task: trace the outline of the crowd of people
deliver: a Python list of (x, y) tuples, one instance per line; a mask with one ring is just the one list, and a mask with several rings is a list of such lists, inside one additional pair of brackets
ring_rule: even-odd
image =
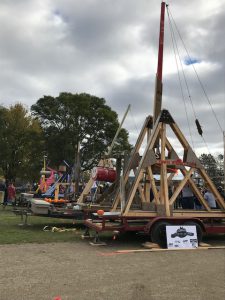
[[(175, 209), (191, 209), (200, 210), (205, 208), (193, 192), (188, 182), (186, 184), (177, 198), (174, 204)], [(5, 181), (0, 181), (0, 193), (4, 194), (2, 201), (3, 207), (6, 207), (7, 204), (11, 205), (15, 205), (16, 201), (16, 190), (13, 182)], [(213, 209), (219, 208), (215, 198), (213, 194), (208, 187), (201, 187), (201, 193), (209, 207)], [(100, 184), (98, 187), (93, 185), (90, 194), (90, 198), (92, 201), (95, 196), (97, 191), (101, 194), (108, 188), (108, 185), (103, 187)], [(225, 199), (225, 197), (222, 186), (217, 188), (222, 197)], [(170, 186), (169, 189), (169, 197), (172, 196), (173, 192), (175, 188)], [(150, 202), (155, 198), (153, 194), (152, 189), (150, 189)], [(62, 192), (60, 188), (60, 193)]]
[[(199, 200), (195, 195), (192, 190), (189, 184), (187, 183), (182, 190), (175, 203), (175, 207), (176, 209), (180, 208), (185, 209), (192, 209), (199, 210), (204, 209), (204, 207)], [(209, 188), (207, 186), (203, 188), (201, 188), (201, 193), (206, 202), (211, 209), (214, 209), (219, 208), (216, 201), (215, 197)], [(222, 197), (224, 198), (224, 196), (222, 187), (219, 187), (218, 190)]]

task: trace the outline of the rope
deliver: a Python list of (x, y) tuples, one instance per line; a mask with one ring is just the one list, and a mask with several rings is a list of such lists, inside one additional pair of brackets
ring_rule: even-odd
[(212, 155), (210, 152), (209, 148), (205, 140), (203, 135), (202, 134), (202, 138), (206, 148), (209, 154)]
[[(221, 125), (219, 121), (213, 108), (209, 98), (207, 94), (203, 84), (200, 78), (194, 65), (192, 64), (191, 64), (195, 73), (199, 83), (207, 100), (210, 107), (214, 116), (221, 131), (223, 134), (223, 130)], [(191, 59), (191, 58), (188, 51), (186, 46), (179, 31), (175, 21), (172, 15), (171, 11), (169, 11), (169, 9), (167, 6), (168, 16), (170, 14), (173, 21), (178, 34), (180, 38), (186, 52), (189, 59), (190, 61)]]
[(177, 60), (176, 49), (178, 54), (178, 55), (180, 59), (180, 57), (178, 49), (175, 38), (173, 29), (170, 18), (169, 19), (168, 9), (168, 5), (167, 7), (167, 11), (169, 23), (169, 25), (171, 37), (173, 48), (175, 59), (177, 70), (178, 77), (179, 81), (180, 87), (181, 92), (184, 105), (185, 112), (190, 135), (191, 141), (194, 150), (194, 144), (191, 131), (190, 122), (188, 117), (186, 101), (185, 100), (182, 84), (181, 79), (180, 73)]
[[(172, 24), (169, 13), (169, 9), (167, 5), (167, 13), (170, 26), (170, 28), (172, 32), (174, 40), (174, 41), (178, 55), (182, 71), (183, 76), (187, 91), (188, 95), (191, 105), (192, 109), (195, 119), (196, 126), (199, 134), (202, 138), (206, 148), (209, 154), (210, 154), (209, 148), (207, 144), (205, 138), (204, 140), (202, 128), (199, 122), (195, 111), (194, 106), (191, 95), (187, 80), (184, 70), (181, 58), (176, 41), (174, 32)], [(171, 14), (171, 16), (172, 18), (178, 33), (179, 33), (175, 22), (172, 16)], [(179, 35), (179, 36), (182, 41), (183, 46), (184, 44), (180, 34)], [(185, 46), (184, 46), (186, 51), (187, 53), (187, 50)], [(174, 48), (174, 45), (173, 46)], [(189, 57), (190, 59), (190, 56)]]

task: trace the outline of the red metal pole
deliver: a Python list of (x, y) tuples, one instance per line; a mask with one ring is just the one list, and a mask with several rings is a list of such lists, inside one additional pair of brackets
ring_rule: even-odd
[(161, 5), (161, 9), (160, 24), (159, 41), (158, 58), (157, 76), (157, 77), (162, 83), (162, 77), (163, 59), (163, 55), (164, 37), (164, 26), (165, 8), (165, 2), (162, 2)]

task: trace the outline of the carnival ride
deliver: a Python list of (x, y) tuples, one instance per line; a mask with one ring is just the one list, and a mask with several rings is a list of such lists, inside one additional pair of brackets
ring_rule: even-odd
[[(68, 165), (66, 161), (64, 161), (65, 166), (60, 166), (58, 171), (46, 167), (45, 156), (44, 159), (44, 166), (41, 172), (41, 177), (38, 189), (34, 195), (29, 196), (29, 206), (21, 209), (18, 207), (13, 211), (19, 214), (30, 215), (54, 217), (78, 219), (85, 219), (90, 212), (95, 212), (99, 209), (110, 210), (111, 206), (100, 203), (101, 198), (106, 199), (105, 195), (109, 195), (110, 193), (114, 192), (117, 187), (118, 182), (117, 173), (120, 177), (120, 166), (117, 162), (121, 161), (120, 154), (117, 159), (112, 157), (112, 152), (126, 117), (130, 109), (130, 105), (129, 105), (120, 123), (112, 142), (107, 151), (100, 160), (97, 166), (92, 169), (89, 181), (88, 182), (80, 195), (77, 186), (79, 187), (79, 182), (72, 182), (72, 173), (75, 172), (72, 167)], [(107, 183), (107, 187), (103, 193), (98, 193), (98, 189), (101, 183)], [(91, 190), (95, 183), (96, 187), (95, 195), (91, 195)], [(80, 176), (75, 176), (78, 181)], [(72, 188), (71, 193), (67, 191)], [(59, 189), (63, 187), (63, 192)], [(79, 157), (79, 150), (77, 155)], [(78, 195), (76, 199), (75, 195)]]

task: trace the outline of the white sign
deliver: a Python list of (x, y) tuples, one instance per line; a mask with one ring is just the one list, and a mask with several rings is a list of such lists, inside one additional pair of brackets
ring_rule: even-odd
[(196, 230), (196, 226), (190, 226), (180, 225), (178, 226), (166, 226), (167, 243), (167, 247), (170, 248), (197, 248), (198, 246), (197, 234)]

